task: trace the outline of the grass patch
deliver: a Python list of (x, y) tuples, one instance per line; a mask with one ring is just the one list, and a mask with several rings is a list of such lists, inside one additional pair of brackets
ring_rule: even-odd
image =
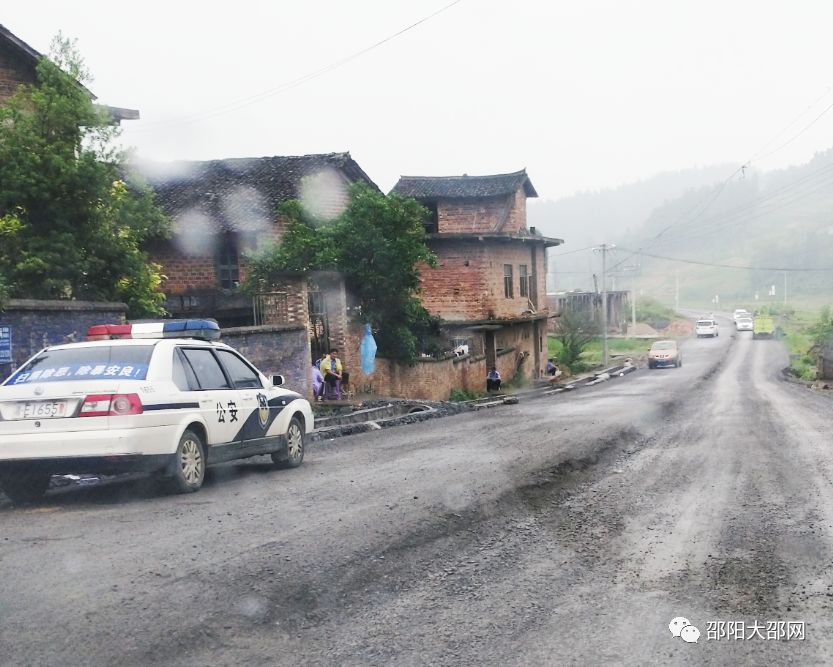
[[(637, 338), (608, 338), (608, 350), (611, 361), (615, 361), (614, 356), (631, 357), (646, 354), (651, 345), (651, 341)], [(574, 374), (583, 372), (602, 365), (603, 359), (603, 338), (597, 338), (588, 344), (582, 353), (580, 360), (568, 369)], [(548, 339), (548, 356), (560, 358), (561, 352), (561, 344), (558, 339), (551, 336)]]
[(468, 390), (460, 388), (452, 388), (449, 397), (449, 401), (454, 402), (461, 402), (479, 399), (485, 397), (487, 393), (474, 390)]

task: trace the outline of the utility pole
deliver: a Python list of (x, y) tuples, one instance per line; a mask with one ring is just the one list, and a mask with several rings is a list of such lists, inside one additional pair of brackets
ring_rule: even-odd
[(609, 362), (608, 341), (608, 320), (607, 297), (606, 270), (606, 258), (607, 252), (613, 250), (616, 245), (603, 243), (598, 247), (593, 250), (602, 253), (602, 316), (603, 342), (603, 364), (606, 368)]
[(675, 311), (679, 313), (679, 270), (675, 268)]
[(786, 308), (787, 304), (787, 273), (788, 272), (784, 271), (784, 305)]

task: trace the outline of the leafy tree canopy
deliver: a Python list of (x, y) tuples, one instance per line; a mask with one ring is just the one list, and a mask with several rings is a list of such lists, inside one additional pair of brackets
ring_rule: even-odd
[(93, 106), (89, 93), (82, 85), (90, 79), (73, 42), (59, 35), (52, 43), (51, 59), (44, 58), (37, 64), (37, 85), (23, 87), (0, 108), (0, 297), (4, 284), (9, 296), (31, 298), (115, 300), (126, 301), (132, 317), (162, 313), (163, 294), (159, 292), (161, 266), (149, 262), (140, 245), (151, 237), (168, 235), (171, 223), (154, 203), (151, 191), (141, 185), (124, 182), (123, 153), (113, 144), (120, 131), (104, 111)]
[(436, 258), (426, 245), (423, 222), (428, 212), (415, 200), (394, 195), (386, 196), (361, 183), (351, 186), (349, 202), (344, 212), (334, 220), (327, 222), (315, 219), (296, 201), (282, 206), (281, 213), (289, 219), (288, 230), (281, 241), (253, 258), (248, 285), (260, 287), (274, 282), (281, 272), (294, 271), (336, 270), (344, 275), (347, 288), (360, 304), (361, 317), (372, 324), (380, 356), (413, 362), (422, 352), (436, 352), (440, 331), (440, 320), (427, 312), (419, 299), (419, 264), (436, 265)]

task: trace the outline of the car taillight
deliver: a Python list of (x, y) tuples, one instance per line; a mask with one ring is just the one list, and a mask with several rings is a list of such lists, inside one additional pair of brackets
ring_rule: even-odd
[(83, 417), (104, 416), (118, 416), (139, 414), (143, 413), (143, 407), (138, 394), (101, 394), (86, 396), (79, 412), (79, 416)]

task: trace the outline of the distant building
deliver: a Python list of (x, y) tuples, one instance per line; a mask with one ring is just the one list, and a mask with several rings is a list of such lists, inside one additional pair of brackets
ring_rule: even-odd
[[(550, 331), (556, 329), (558, 316), (566, 310), (596, 322), (602, 322), (602, 294), (597, 292), (576, 291), (548, 293), (546, 298), (554, 318), (550, 322)], [(609, 333), (619, 333), (623, 334), (627, 332), (627, 321), (629, 316), (625, 309), (630, 293), (629, 291), (607, 291), (608, 329)]]
[(526, 225), (526, 199), (537, 194), (525, 170), (512, 173), (482, 176), (454, 176), (444, 177), (402, 176), (391, 192), (417, 199), (430, 211), (425, 223), (428, 245), (439, 257), (438, 267), (421, 267), (422, 301), (428, 311), (445, 319), (452, 348), (467, 343), (471, 355), (483, 355), (488, 367), (497, 366), (504, 378), (510, 378), (518, 372), (529, 378), (540, 376), (546, 341), (546, 322), (550, 312), (545, 298), (546, 248), (564, 243), (559, 239), (542, 237)]
[[(44, 56), (0, 24), (0, 106), (12, 96), (21, 85), (33, 85), (37, 84), (36, 67), (39, 60)], [(140, 117), (138, 110), (115, 107), (104, 105), (96, 105), (100, 108), (106, 110), (116, 124), (124, 120), (134, 120)], [(97, 98), (93, 93), (84, 88), (94, 102)]]

